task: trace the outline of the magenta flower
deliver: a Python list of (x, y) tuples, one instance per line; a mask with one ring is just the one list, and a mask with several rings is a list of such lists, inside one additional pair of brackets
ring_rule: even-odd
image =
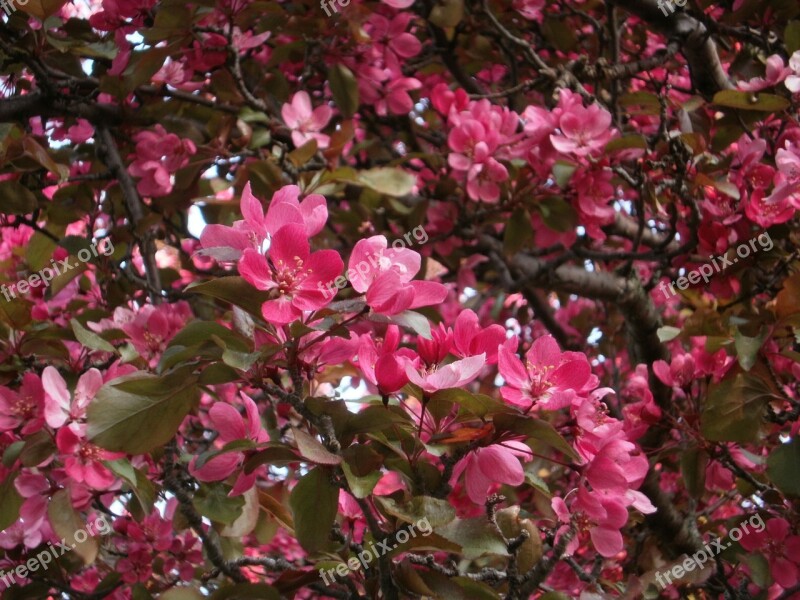
[(792, 74), (787, 77), (785, 81), (785, 85), (789, 91), (795, 93), (800, 92), (800, 50), (796, 50), (789, 59), (789, 66), (792, 72)]
[(797, 584), (800, 579), (800, 536), (791, 534), (789, 523), (780, 517), (768, 520), (765, 528), (762, 520), (762, 530), (750, 530), (742, 537), (740, 542), (742, 547), (749, 552), (762, 551), (767, 557), (773, 579), (784, 588), (788, 588)]
[(568, 109), (563, 112), (559, 119), (558, 126), (560, 133), (551, 135), (550, 140), (554, 148), (563, 154), (572, 154), (579, 157), (584, 157), (602, 150), (613, 135), (611, 124), (612, 118), (609, 112), (597, 104), (593, 104), (587, 108), (578, 103), (569, 105)]
[[(524, 455), (531, 452), (525, 445), (519, 442), (509, 441), (502, 445), (492, 445), (479, 448), (469, 453), (457, 463), (453, 470), (451, 483), (455, 482), (461, 474), (465, 472), (465, 487), (470, 500), (476, 504), (483, 504), (486, 500), (491, 489), (498, 484), (517, 486), (523, 483), (525, 479), (524, 472), (515, 451)], [(505, 446), (514, 446), (513, 450)]]
[(251, 249), (245, 250), (239, 265), (240, 274), (258, 289), (271, 291), (276, 296), (262, 305), (262, 314), (267, 321), (280, 325), (287, 324), (301, 317), (304, 311), (317, 310), (330, 302), (323, 292), (323, 285), (337, 277), (343, 269), (343, 262), (335, 250), (323, 250), (311, 254), (304, 226), (292, 223), (281, 228), (273, 237), (269, 251), (269, 259), (261, 253)]
[(115, 477), (108, 468), (104, 466), (103, 461), (122, 458), (124, 454), (105, 450), (88, 441), (85, 436), (84, 426), (75, 424), (59, 429), (56, 435), (56, 444), (65, 466), (65, 471), (70, 478), (79, 483), (85, 483), (88, 487), (98, 490), (106, 490), (114, 483)]
[(534, 405), (547, 410), (556, 410), (570, 405), (577, 393), (593, 382), (591, 368), (584, 354), (576, 352), (561, 352), (552, 336), (548, 335), (539, 338), (532, 344), (526, 355), (526, 365), (509, 349), (507, 343), (500, 347), (498, 364), (500, 373), (506, 382), (500, 393), (505, 400), (517, 406), (529, 409)]
[(286, 103), (282, 106), (281, 113), (286, 124), (292, 131), (292, 141), (296, 147), (300, 147), (310, 140), (315, 139), (319, 148), (323, 149), (329, 147), (330, 137), (319, 132), (327, 125), (331, 118), (333, 112), (331, 108), (324, 104), (312, 110), (311, 100), (307, 92), (301, 91), (294, 94), (290, 103)]
[(589, 492), (585, 487), (581, 486), (573, 503), (571, 513), (562, 497), (554, 497), (550, 503), (560, 522), (566, 524), (557, 531), (556, 540), (567, 531), (570, 523), (577, 528), (578, 534), (566, 545), (566, 556), (572, 555), (579, 546), (581, 536), (588, 533), (595, 548), (599, 554), (607, 558), (613, 557), (623, 549), (623, 540), (620, 530), (628, 521), (628, 512), (624, 503), (618, 499), (607, 495)]
[(479, 355), (466, 358), (444, 365), (438, 364), (430, 365), (419, 359), (403, 358), (406, 374), (411, 382), (422, 388), (425, 392), (432, 393), (441, 389), (454, 388), (460, 387), (474, 380), (486, 363), (485, 353)]
[(140, 179), (137, 185), (137, 189), (142, 196), (154, 197), (165, 196), (172, 191), (172, 174), (189, 163), (189, 156), (195, 154), (196, 148), (192, 140), (182, 140), (176, 135), (168, 132), (160, 125), (156, 125), (153, 131), (144, 131), (137, 133), (134, 137), (137, 143), (134, 160), (129, 167), (129, 172)]
[[(236, 440), (249, 440), (256, 443), (266, 442), (269, 438), (267, 432), (263, 430), (257, 407), (252, 399), (242, 393), (245, 412), (244, 418), (233, 405), (222, 402), (215, 403), (207, 413), (212, 426), (219, 434), (217, 440), (221, 446)], [(225, 479), (242, 466), (245, 454), (239, 451), (231, 451), (213, 457), (200, 467), (196, 466), (197, 456), (190, 462), (189, 472), (200, 481), (219, 481)], [(234, 496), (242, 494), (254, 485), (258, 472), (254, 471), (248, 474), (242, 469), (229, 495)]]
[(435, 282), (412, 280), (419, 271), (421, 264), (421, 256), (416, 252), (406, 248), (389, 248), (386, 237), (381, 235), (358, 241), (349, 259), (347, 274), (354, 289), (360, 293), (366, 293), (366, 302), (376, 314), (393, 315), (408, 309), (438, 304), (443, 301), (447, 295), (447, 290), (442, 284)]
[(265, 215), (261, 202), (252, 193), (249, 181), (243, 190), (240, 208), (244, 219), (234, 222), (232, 227), (216, 224), (206, 225), (199, 240), (204, 248), (198, 254), (209, 256), (221, 261), (232, 261), (240, 258), (244, 250), (250, 248), (260, 251), (264, 251), (265, 241), (282, 227), (291, 224), (298, 224), (304, 227), (306, 236), (310, 238), (322, 230), (328, 217), (325, 197), (318, 194), (312, 194), (299, 202), (300, 190), (296, 185), (284, 186), (274, 194)]
[(20, 434), (27, 435), (41, 429), (44, 423), (43, 414), (44, 410), (44, 392), (41, 381), (34, 373), (28, 373), (23, 376), (22, 384), (18, 392), (0, 385), (0, 431), (8, 431), (21, 426)]

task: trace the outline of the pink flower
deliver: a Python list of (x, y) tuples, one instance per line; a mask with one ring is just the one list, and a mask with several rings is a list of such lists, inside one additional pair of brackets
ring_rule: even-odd
[(584, 157), (602, 150), (611, 138), (614, 132), (611, 126), (612, 117), (610, 113), (597, 104), (593, 104), (587, 108), (580, 103), (571, 104), (561, 115), (558, 122), (560, 133), (551, 135), (549, 139), (556, 150), (564, 154), (573, 154), (579, 157)]
[(381, 394), (387, 395), (399, 390), (408, 383), (408, 377), (405, 372), (401, 357), (414, 355), (412, 351), (408, 349), (397, 351), (401, 338), (401, 334), (398, 326), (393, 324), (388, 326), (383, 339), (377, 338), (372, 334), (363, 334), (360, 339), (358, 354), (358, 366), (368, 381), (377, 386)]
[(499, 350), (499, 370), (506, 383), (500, 392), (505, 400), (517, 406), (529, 409), (535, 405), (550, 411), (569, 406), (579, 391), (592, 382), (591, 368), (584, 354), (575, 352), (561, 352), (552, 336), (548, 335), (539, 338), (532, 344), (526, 355), (525, 366), (505, 343)]
[(85, 437), (84, 426), (74, 424), (59, 429), (56, 435), (56, 444), (65, 466), (65, 471), (69, 477), (78, 482), (97, 490), (106, 490), (115, 482), (115, 476), (104, 466), (102, 461), (119, 459), (125, 454), (107, 451), (89, 442)]
[(499, 346), (506, 340), (506, 333), (502, 326), (494, 324), (484, 329), (480, 327), (477, 315), (471, 310), (467, 309), (459, 313), (455, 325), (453, 335), (453, 343), (455, 351), (455, 355), (463, 358), (480, 354), (486, 354), (486, 364), (496, 364)]
[(44, 414), (47, 425), (55, 429), (63, 426), (68, 420), (75, 421), (83, 419), (88, 405), (103, 384), (102, 374), (97, 369), (91, 368), (83, 374), (78, 381), (72, 401), (65, 381), (54, 367), (48, 365), (42, 373), (42, 382), (45, 394), (44, 403)]
[(787, 77), (785, 81), (785, 85), (789, 91), (795, 93), (800, 92), (800, 50), (796, 50), (790, 58), (789, 62), (789, 66), (793, 73)]
[(776, 204), (783, 200), (788, 199), (795, 208), (800, 208), (800, 147), (789, 144), (787, 149), (779, 149), (776, 154), (776, 163), (778, 170), (774, 179), (775, 187), (772, 194), (764, 201), (769, 204)]
[(800, 579), (800, 542), (800, 536), (791, 534), (789, 524), (784, 518), (776, 518), (768, 520), (765, 528), (762, 520), (762, 527), (761, 531), (753, 529), (745, 533), (740, 542), (742, 547), (749, 552), (760, 550), (766, 554), (773, 579), (784, 588), (788, 588), (797, 584)]
[(437, 364), (433, 365), (427, 365), (418, 360), (404, 358), (405, 371), (410, 381), (429, 393), (443, 389), (460, 387), (474, 380), (485, 364), (485, 353), (452, 362), (446, 365)]
[(768, 57), (766, 64), (766, 73), (764, 77), (756, 77), (751, 79), (747, 82), (738, 81), (738, 88), (742, 90), (755, 92), (770, 87), (774, 86), (783, 81), (792, 73), (792, 69), (786, 67), (783, 58), (776, 54)]
[(22, 384), (18, 392), (12, 390), (4, 386), (0, 386), (0, 431), (8, 431), (21, 426), (20, 434), (26, 435), (38, 431), (44, 425), (44, 391), (40, 380), (34, 373), (26, 373), (23, 377)]
[(376, 314), (393, 315), (408, 309), (437, 304), (443, 301), (447, 295), (447, 289), (441, 283), (413, 280), (414, 276), (419, 272), (421, 264), (421, 256), (415, 251), (405, 248), (389, 248), (386, 237), (381, 235), (359, 241), (354, 248), (349, 260), (348, 276), (353, 287), (358, 293), (366, 293), (366, 302)]
[(140, 179), (137, 185), (137, 189), (142, 196), (157, 197), (168, 195), (172, 190), (172, 174), (189, 163), (189, 156), (196, 153), (196, 148), (192, 140), (182, 140), (175, 134), (167, 133), (161, 125), (156, 125), (153, 131), (140, 131), (134, 137), (137, 143), (133, 162), (129, 165), (129, 172)]
[(216, 224), (206, 225), (199, 239), (204, 249), (197, 253), (206, 256), (211, 256), (220, 261), (238, 260), (245, 249), (250, 248), (260, 251), (264, 250), (265, 242), (269, 236), (274, 235), (283, 225), (298, 224), (303, 226), (308, 237), (315, 235), (323, 229), (328, 217), (325, 197), (318, 194), (312, 194), (299, 202), (300, 188), (294, 185), (284, 186), (274, 194), (265, 215), (261, 202), (252, 193), (249, 181), (243, 190), (240, 208), (244, 219), (234, 222), (232, 227)]
[(316, 310), (328, 304), (322, 285), (338, 276), (342, 272), (343, 262), (335, 250), (322, 250), (312, 254), (303, 225), (293, 224), (282, 227), (272, 239), (268, 258), (253, 249), (246, 249), (239, 263), (240, 274), (257, 289), (273, 291), (276, 297), (262, 304), (262, 314), (267, 321), (280, 325), (289, 323), (302, 316), (304, 311)]
[(330, 136), (318, 132), (325, 128), (330, 120), (333, 112), (331, 108), (324, 104), (312, 110), (311, 100), (307, 92), (301, 91), (294, 94), (290, 103), (286, 103), (282, 106), (281, 113), (286, 124), (292, 131), (292, 140), (295, 146), (299, 147), (312, 139), (316, 139), (319, 149), (327, 148), (330, 142)]
[[(505, 445), (492, 445), (476, 449), (468, 454), (455, 465), (450, 483), (456, 481), (464, 471), (466, 490), (470, 500), (476, 504), (483, 504), (487, 499), (490, 489), (497, 484), (505, 484), (513, 486), (521, 485), (525, 479), (524, 472), (515, 451), (530, 452), (525, 445), (518, 442), (504, 442)], [(508, 448), (509, 445), (514, 446), (513, 450)]]
[(572, 555), (580, 544), (580, 536), (588, 533), (597, 552), (607, 558), (613, 557), (623, 549), (623, 540), (620, 530), (628, 521), (628, 512), (623, 502), (617, 499), (602, 494), (589, 492), (585, 487), (581, 486), (573, 503), (571, 513), (562, 497), (554, 497), (551, 502), (552, 507), (561, 522), (566, 524), (557, 531), (556, 539), (560, 537), (568, 530), (570, 522), (578, 529), (577, 534), (567, 545), (565, 555)]
[[(244, 418), (236, 408), (223, 402), (216, 402), (207, 413), (212, 426), (219, 434), (217, 440), (221, 446), (236, 440), (249, 440), (255, 443), (267, 442), (269, 437), (263, 429), (257, 406), (250, 397), (241, 393), (245, 410)], [(219, 481), (225, 479), (242, 466), (245, 455), (241, 450), (223, 453), (213, 457), (200, 467), (196, 467), (197, 457), (193, 458), (189, 466), (190, 473), (201, 481)], [(242, 494), (254, 485), (257, 475), (257, 470), (247, 474), (242, 470), (229, 495), (234, 496)]]

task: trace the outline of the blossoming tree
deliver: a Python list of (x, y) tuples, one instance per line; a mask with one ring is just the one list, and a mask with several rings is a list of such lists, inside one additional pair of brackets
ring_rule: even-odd
[[(688, 1), (681, 7), (654, 0), (367, 0), (308, 2), (300, 0), (7, 0), (0, 15), (0, 353), (0, 584), (5, 599), (545, 598), (800, 598), (800, 347), (800, 229), (800, 4), (786, 0)], [(78, 536), (99, 518), (111, 524), (104, 532)], [(737, 525), (760, 522), (742, 535)]]

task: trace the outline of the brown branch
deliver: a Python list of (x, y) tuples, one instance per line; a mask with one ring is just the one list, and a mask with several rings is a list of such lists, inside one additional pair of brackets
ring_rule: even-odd
[(616, 5), (635, 15), (667, 37), (671, 44), (674, 40), (678, 43), (690, 69), (691, 78), (694, 86), (703, 96), (710, 98), (718, 91), (734, 88), (721, 64), (715, 42), (711, 39), (709, 31), (704, 24), (685, 12), (681, 11), (666, 15), (659, 9), (657, 0), (610, 0)]
[[(96, 131), (97, 139), (101, 150), (102, 158), (116, 178), (122, 190), (134, 231), (144, 219), (144, 207), (132, 177), (128, 172), (119, 153), (116, 143), (109, 129), (104, 126), (99, 126)], [(156, 248), (151, 227), (141, 235), (140, 249), (144, 265), (146, 278), (152, 303), (156, 304), (161, 301), (161, 292), (162, 288), (157, 265), (155, 258)]]

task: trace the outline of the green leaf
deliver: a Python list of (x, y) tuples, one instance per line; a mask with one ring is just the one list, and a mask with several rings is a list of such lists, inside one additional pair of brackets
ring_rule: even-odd
[(259, 466), (263, 464), (274, 464), (279, 465), (296, 462), (300, 462), (300, 457), (290, 448), (282, 444), (275, 443), (271, 443), (268, 447), (260, 451), (248, 458), (244, 464), (244, 472), (249, 474)]
[(774, 484), (786, 495), (800, 497), (800, 441), (796, 436), (790, 442), (783, 444), (772, 451), (767, 461), (767, 475)]
[(300, 429), (291, 428), (301, 456), (312, 462), (324, 465), (337, 465), (342, 462), (342, 458), (330, 452), (315, 438)]
[(417, 312), (410, 310), (406, 310), (390, 318), (399, 325), (407, 328), (413, 331), (425, 339), (431, 339), (430, 323), (425, 316)]
[(104, 385), (97, 393), (87, 410), (88, 438), (96, 444), (108, 450), (137, 454), (145, 453), (167, 443), (176, 432), (184, 418), (200, 399), (196, 376), (192, 374), (192, 367), (187, 367), (160, 377), (140, 372), (118, 378)]
[(159, 600), (204, 600), (205, 596), (196, 588), (192, 587), (175, 587), (159, 595)]
[(745, 371), (749, 371), (755, 364), (760, 349), (769, 333), (766, 328), (759, 337), (749, 337), (742, 334), (737, 327), (734, 336), (734, 340), (737, 357), (739, 364)]
[(11, 299), (7, 300), (4, 296), (0, 298), (0, 321), (8, 325), (13, 329), (20, 330), (30, 323), (32, 319), (31, 314), (33, 303), (22, 297), (12, 297), (13, 290), (8, 290), (8, 294)]
[(552, 171), (553, 176), (559, 188), (563, 189), (567, 187), (573, 175), (577, 168), (575, 164), (563, 162), (564, 161), (558, 161), (553, 164)]
[(116, 475), (128, 483), (131, 489), (135, 495), (145, 515), (151, 512), (155, 502), (156, 496), (156, 490), (153, 484), (141, 470), (133, 467), (127, 459), (120, 459), (112, 461), (106, 461), (104, 464)]
[(411, 524), (416, 523), (426, 517), (431, 527), (436, 528), (444, 526), (452, 522), (456, 517), (455, 509), (448, 501), (428, 496), (415, 496), (408, 504), (401, 505), (389, 497), (376, 497), (375, 499), (383, 508), (385, 512)]
[(38, 204), (36, 196), (28, 189), (16, 181), (10, 180), (0, 182), (0, 211), (4, 214), (23, 215), (31, 213), (35, 210)]
[(531, 224), (530, 216), (527, 210), (522, 207), (518, 207), (513, 213), (510, 218), (506, 223), (504, 233), (504, 254), (511, 256), (522, 250), (526, 243), (533, 238), (533, 230)]
[(231, 276), (200, 283), (194, 283), (188, 286), (185, 291), (205, 295), (231, 303), (243, 309), (251, 315), (262, 319), (261, 306), (270, 298), (267, 293), (256, 289), (243, 278), (238, 276)]
[(0, 530), (4, 530), (14, 524), (19, 518), (19, 511), (23, 502), (23, 498), (18, 493), (14, 485), (16, 474), (9, 474), (0, 486)]
[(349, 68), (341, 64), (336, 64), (329, 71), (329, 83), (334, 100), (340, 111), (345, 118), (349, 118), (353, 116), (357, 110), (360, 102), (357, 82), (355, 76)]
[(401, 197), (410, 193), (416, 183), (416, 177), (402, 169), (389, 167), (378, 167), (368, 170), (359, 172), (357, 176), (357, 181), (363, 185), (379, 193), (395, 197)]
[(545, 421), (533, 418), (526, 418), (519, 415), (507, 414), (499, 414), (494, 416), (493, 421), (497, 431), (510, 431), (524, 435), (531, 439), (543, 442), (574, 460), (578, 460), (579, 456), (570, 444), (556, 431), (554, 427)]
[(708, 453), (702, 449), (694, 446), (684, 451), (681, 457), (681, 473), (685, 482), (687, 490), (692, 497), (696, 499), (700, 498), (705, 490), (705, 474), (709, 459)]
[(433, 7), (429, 15), (428, 20), (435, 25), (443, 29), (448, 29), (456, 27), (463, 19), (464, 11), (464, 0), (440, 0)]
[(574, 229), (578, 222), (577, 214), (572, 206), (562, 198), (557, 196), (550, 196), (539, 202), (536, 206), (540, 212), (543, 221), (547, 227), (555, 231), (562, 232), (566, 232)]
[(500, 534), (495, 527), (490, 524), (485, 516), (471, 519), (456, 519), (447, 525), (436, 528), (436, 533), (462, 547), (463, 559), (472, 560), (488, 554), (508, 555), (507, 547)]
[(701, 431), (709, 441), (755, 442), (759, 439), (761, 420), (768, 401), (772, 396), (768, 386), (761, 378), (748, 373), (738, 373), (719, 382), (710, 384), (708, 388), (708, 396), (701, 418)]
[(794, 20), (788, 23), (784, 32), (784, 41), (786, 45), (788, 54), (792, 55), (795, 51), (800, 50), (800, 21)]
[(211, 485), (202, 484), (199, 492), (194, 495), (192, 502), (194, 506), (200, 514), (216, 522), (231, 526), (241, 514), (245, 503), (243, 496), (230, 497), (228, 487), (219, 483)]
[(87, 532), (86, 524), (74, 508), (68, 490), (62, 489), (55, 493), (50, 501), (47, 510), (50, 523), (57, 536), (65, 539), (68, 546), (73, 539), (73, 551), (80, 556), (86, 565), (91, 564), (96, 559), (99, 549), (99, 541), (94, 537), (90, 536), (83, 542), (78, 543), (74, 534), (79, 531)]
[(338, 489), (331, 484), (329, 473), (326, 469), (318, 467), (313, 469), (301, 478), (291, 493), (289, 503), (293, 516), (296, 537), (301, 546), (308, 552), (316, 552), (325, 548), (330, 542), (329, 535), (338, 511)]
[(681, 329), (675, 327), (669, 326), (663, 326), (657, 329), (657, 334), (659, 341), (663, 342), (667, 342), (672, 340), (681, 334)]
[(342, 466), (350, 491), (356, 498), (362, 499), (367, 497), (371, 494), (377, 483), (381, 479), (382, 475), (380, 471), (375, 471), (364, 476), (356, 476), (348, 463), (344, 462)]
[(745, 110), (749, 110), (769, 112), (778, 112), (783, 110), (790, 106), (789, 100), (777, 95), (762, 92), (755, 94), (751, 92), (747, 92), (734, 90), (724, 90), (716, 93), (713, 99), (713, 103), (720, 106)]
[(117, 352), (115, 347), (97, 334), (85, 328), (75, 319), (71, 319), (70, 324), (78, 342), (88, 348), (113, 353)]

